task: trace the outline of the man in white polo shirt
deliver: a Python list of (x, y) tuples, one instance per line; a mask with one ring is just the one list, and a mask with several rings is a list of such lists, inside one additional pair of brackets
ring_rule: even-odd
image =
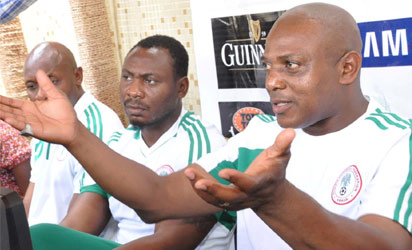
[[(65, 93), (74, 107), (78, 118), (90, 131), (102, 140), (107, 140), (114, 131), (123, 128), (122, 124), (115, 112), (88, 93), (84, 91), (81, 85), (83, 78), (82, 68), (77, 66), (74, 58), (70, 50), (60, 43), (52, 42), (44, 42), (39, 44), (29, 53), (24, 66), (24, 79), (30, 101), (39, 101), (47, 98), (38, 86), (35, 74), (40, 69), (44, 70), (56, 86)], [(82, 167), (78, 162), (62, 145), (50, 143), (33, 138), (31, 142), (32, 152), (31, 163), (32, 169), (29, 187), (24, 198), (24, 202), (30, 225), (41, 223), (59, 223), (66, 216), (71, 200), (75, 201), (80, 189), (80, 181), (84, 171)]]
[[(129, 51), (124, 61), (120, 83), (120, 96), (130, 124), (127, 128), (115, 132), (107, 142), (112, 149), (131, 160), (145, 163), (146, 167), (160, 176), (166, 176), (180, 170), (206, 154), (215, 151), (227, 142), (217, 128), (200, 120), (198, 116), (183, 109), (182, 100), (188, 90), (188, 55), (184, 47), (175, 39), (167, 36), (157, 35), (143, 39)], [(157, 246), (162, 249), (199, 249), (233, 249), (233, 228), (235, 220), (216, 223), (216, 217), (206, 216), (187, 220), (167, 221), (156, 224), (148, 224), (141, 220), (135, 211), (106, 192), (86, 173), (81, 182), (81, 193), (60, 225), (90, 234), (99, 235), (111, 215), (118, 225), (118, 229), (113, 238), (114, 242), (73, 231), (67, 231), (63, 239), (56, 237), (52, 240), (58, 245), (50, 245), (50, 240), (45, 244), (37, 245), (38, 237), (34, 236), (35, 248), (50, 249), (58, 249), (72, 241), (76, 241), (75, 249), (80, 249), (87, 245), (97, 249), (107, 248), (100, 245), (106, 243), (111, 247), (126, 243), (125, 248), (130, 247), (141, 249)], [(66, 230), (59, 227), (52, 227), (49, 231)], [(44, 236), (49, 235), (45, 229)], [(126, 170), (123, 175), (129, 175)], [(45, 228), (49, 225), (39, 225)]]

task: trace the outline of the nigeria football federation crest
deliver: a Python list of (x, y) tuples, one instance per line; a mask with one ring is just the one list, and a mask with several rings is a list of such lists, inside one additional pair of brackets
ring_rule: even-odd
[(356, 198), (360, 191), (362, 187), (362, 179), (358, 169), (355, 165), (351, 165), (344, 170), (338, 178), (335, 183), (333, 187), (331, 197), (334, 203), (339, 205), (343, 205), (347, 204), (351, 202)]

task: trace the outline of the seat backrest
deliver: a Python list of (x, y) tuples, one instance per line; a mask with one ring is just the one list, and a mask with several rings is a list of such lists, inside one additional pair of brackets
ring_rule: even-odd
[(22, 200), (18, 194), (14, 191), (10, 189), (4, 188), (0, 188), (0, 250), (32, 250), (32, 246), (29, 228)]

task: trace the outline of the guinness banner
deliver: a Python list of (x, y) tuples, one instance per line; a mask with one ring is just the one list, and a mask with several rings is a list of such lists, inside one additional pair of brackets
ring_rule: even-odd
[[(213, 39), (213, 43), (217, 75), (218, 89), (256, 88), (265, 89), (265, 72), (261, 62), (261, 58), (264, 52), (266, 37), (273, 24), (282, 12), (268, 12), (270, 13), (252, 14), (215, 18), (211, 20)], [(270, 103), (262, 101), (258, 102), (219, 102), (219, 109), (222, 129), (224, 136), (229, 137), (243, 130), (254, 115), (260, 113), (266, 113), (273, 114)]]
[[(261, 64), (261, 57), (265, 49), (265, 41), (269, 31), (276, 19), (286, 10), (297, 5), (312, 1), (298, 0), (260, 0), (256, 1), (240, 0), (219, 0), (201, 1), (191, 0), (196, 60), (197, 65), (202, 112), (203, 118), (215, 124), (226, 137), (230, 137), (244, 129), (252, 117), (259, 113), (273, 114), (268, 95), (265, 89), (265, 71)], [(362, 89), (365, 95), (372, 96), (388, 109), (407, 117), (412, 117), (412, 100), (409, 96), (412, 92), (412, 27), (412, 2), (404, 0), (381, 1), (365, 0), (361, 2), (354, 0), (341, 1), (335, 0), (325, 1), (342, 7), (350, 12), (358, 23), (364, 44), (362, 53), (363, 59), (361, 79)]]

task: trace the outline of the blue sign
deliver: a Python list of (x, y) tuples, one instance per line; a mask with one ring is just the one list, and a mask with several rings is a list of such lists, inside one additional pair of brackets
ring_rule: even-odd
[(363, 48), (362, 52), (363, 60), (362, 67), (377, 67), (400, 66), (412, 65), (412, 18), (405, 18), (401, 19), (358, 23), (363, 43)]

